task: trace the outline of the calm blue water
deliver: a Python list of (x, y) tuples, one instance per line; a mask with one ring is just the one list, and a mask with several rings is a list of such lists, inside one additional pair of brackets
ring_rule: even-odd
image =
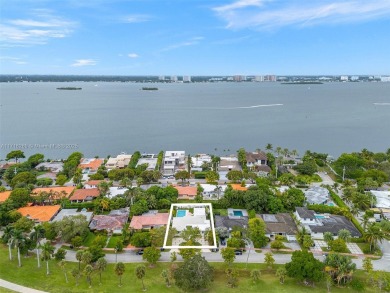
[(186, 210), (177, 210), (176, 216), (179, 217), (185, 217), (186, 215)]
[[(358, 151), (365, 147), (374, 151), (383, 151), (390, 147), (390, 105), (377, 105), (373, 103), (390, 103), (390, 83), (329, 83), (321, 85), (282, 85), (278, 83), (209, 83), (187, 84), (158, 84), (159, 91), (140, 91), (144, 84), (124, 83), (1, 83), (0, 88), (0, 128), (1, 160), (10, 150), (3, 145), (12, 144), (27, 144), (24, 150), (27, 155), (40, 152), (51, 158), (67, 157), (74, 149), (58, 149), (43, 147), (49, 144), (76, 144), (79, 150), (87, 156), (100, 156), (115, 155), (121, 152), (133, 153), (136, 149), (145, 152), (157, 152), (161, 150), (184, 150), (188, 153), (217, 153), (221, 155), (234, 152), (241, 147), (251, 150), (265, 147), (266, 143), (298, 150), (301, 154), (308, 149), (337, 156), (344, 152)], [(84, 88), (79, 91), (55, 90), (65, 86), (76, 86)], [(282, 106), (258, 107), (253, 106), (280, 104)]]
[(238, 211), (234, 210), (233, 211), (234, 216), (238, 216), (242, 217), (243, 215), (242, 211)]

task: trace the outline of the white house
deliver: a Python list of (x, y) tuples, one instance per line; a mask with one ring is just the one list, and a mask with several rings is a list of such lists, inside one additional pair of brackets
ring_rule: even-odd
[(306, 208), (302, 207), (296, 207), (295, 215), (297, 219), (301, 224), (306, 225), (316, 225), (318, 224), (316, 220), (315, 213), (315, 212)]
[(202, 196), (208, 199), (217, 199), (223, 197), (225, 189), (227, 188), (227, 185), (222, 185), (204, 184), (200, 184), (200, 185), (203, 189)]
[(105, 165), (105, 166), (107, 169), (108, 170), (125, 168), (129, 163), (131, 159), (132, 155), (123, 154), (121, 154), (116, 157), (116, 158), (113, 157), (109, 158)]
[(166, 151), (164, 155), (163, 174), (164, 176), (174, 175), (178, 169), (185, 169), (185, 151)]

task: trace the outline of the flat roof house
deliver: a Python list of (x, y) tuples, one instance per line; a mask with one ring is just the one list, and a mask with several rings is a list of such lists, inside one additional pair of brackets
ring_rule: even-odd
[(224, 157), (220, 157), (220, 162), (218, 167), (218, 171), (229, 171), (236, 170), (240, 171), (241, 169), (240, 165), (239, 164), (238, 159), (235, 155), (231, 155), (231, 156)]
[(107, 169), (108, 170), (117, 169), (121, 169), (127, 167), (131, 159), (132, 155), (122, 154), (121, 154), (116, 157), (117, 158), (111, 157), (109, 158), (106, 163), (105, 166)]
[(195, 227), (193, 228), (198, 227), (201, 232), (203, 232), (207, 229), (211, 228), (210, 224), (210, 220), (207, 219), (206, 214), (206, 209), (203, 207), (196, 207), (198, 208), (193, 208), (193, 212), (191, 215), (191, 213), (187, 211), (184, 216), (182, 216), (176, 215), (178, 216), (172, 218), (172, 227), (179, 231), (179, 232), (185, 230), (188, 226)]
[(329, 194), (329, 190), (325, 188), (316, 186), (317, 187), (312, 187), (308, 189), (305, 191), (304, 192), (306, 198), (306, 202), (309, 204), (327, 204), (330, 198)]
[(100, 194), (99, 190), (96, 188), (93, 188), (89, 189), (76, 189), (70, 199), (71, 202), (84, 202), (91, 201), (99, 196)]
[(57, 214), (60, 211), (61, 207), (60, 205), (54, 205), (52, 206), (30, 206), (19, 208), (18, 211), (21, 215), (30, 219), (37, 223), (48, 222), (52, 220)]
[(180, 170), (184, 170), (186, 169), (185, 162), (185, 151), (166, 151), (164, 155), (163, 165), (163, 169), (162, 172), (164, 176), (170, 176), (175, 174), (177, 170), (182, 169)]
[(93, 212), (89, 212), (84, 209), (83, 209), (80, 211), (77, 210), (79, 209), (63, 209), (50, 221), (53, 222), (60, 221), (64, 219), (65, 217), (69, 217), (81, 215), (85, 216), (88, 223), (91, 221), (93, 214)]

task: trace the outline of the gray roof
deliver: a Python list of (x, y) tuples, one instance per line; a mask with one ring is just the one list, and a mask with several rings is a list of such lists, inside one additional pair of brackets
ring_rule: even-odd
[(314, 211), (308, 209), (304, 207), (296, 207), (296, 211), (299, 215), (301, 218), (312, 219), (313, 221), (315, 218), (316, 220)]
[(295, 235), (297, 230), (297, 228), (294, 221), (290, 215), (291, 214), (285, 213), (279, 213), (277, 214), (262, 214), (260, 215), (264, 221), (266, 225), (266, 233), (270, 234), (279, 233), (285, 233), (288, 235)]
[(89, 212), (83, 209), (82, 211), (78, 212), (77, 213), (77, 209), (62, 209), (54, 218), (51, 222), (60, 221), (65, 217), (70, 216), (84, 215), (85, 216), (88, 223), (90, 222), (93, 215), (93, 212)]
[(248, 226), (248, 217), (242, 217), (239, 219), (230, 219), (229, 217), (225, 216), (217, 216), (216, 214), (215, 219), (215, 227), (224, 227), (230, 229), (237, 226), (240, 227), (244, 228)]
[(329, 215), (329, 216), (325, 218), (320, 218), (316, 220), (320, 221), (323, 225), (322, 226), (310, 225), (309, 226), (312, 232), (317, 233), (331, 232), (336, 236), (341, 229), (346, 229), (350, 231), (352, 237), (359, 237), (363, 236), (361, 234), (351, 221), (349, 221), (346, 217), (342, 216), (334, 215)]

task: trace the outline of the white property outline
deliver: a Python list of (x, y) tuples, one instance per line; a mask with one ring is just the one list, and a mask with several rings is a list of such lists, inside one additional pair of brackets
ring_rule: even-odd
[[(176, 204), (171, 204), (170, 212), (168, 221), (167, 226), (166, 233), (164, 239), (163, 248), (166, 249), (184, 249), (188, 248), (203, 249), (201, 248), (208, 249), (212, 249), (217, 248), (216, 235), (215, 231), (213, 213), (212, 208), (212, 204), (210, 203), (174, 203)], [(213, 246), (208, 245), (206, 246), (200, 245), (202, 246), (168, 246), (166, 245), (170, 228), (171, 228), (171, 223), (173, 211), (174, 206), (175, 207), (187, 208), (198, 207), (206, 207), (204, 206), (209, 207), (211, 228), (213, 236), (213, 240), (215, 245)]]

